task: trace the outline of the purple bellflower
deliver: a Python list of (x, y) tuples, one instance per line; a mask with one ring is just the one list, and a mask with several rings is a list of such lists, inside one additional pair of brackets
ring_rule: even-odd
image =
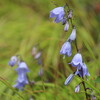
[(17, 57), (16, 56), (12, 56), (9, 62), (8, 61), (8, 65), (12, 67), (16, 64), (17, 60)]
[(13, 86), (18, 89), (23, 89), (23, 88), (27, 83), (28, 85), (28, 81), (26, 73), (30, 71), (29, 70), (25, 62), (19, 62), (18, 66), (19, 67), (14, 70), (17, 72), (18, 76), (17, 81), (16, 80), (17, 83)]
[(65, 42), (62, 46), (61, 51), (60, 49), (60, 54), (67, 55), (68, 57), (72, 55), (72, 50), (71, 43), (67, 41), (68, 42)]
[(68, 39), (71, 41), (74, 41), (76, 38), (76, 29), (75, 27), (72, 31), (72, 32)]
[(71, 62), (72, 63), (68, 63), (70, 64), (74, 67), (78, 67), (80, 69), (83, 63), (82, 62), (82, 57), (80, 53), (77, 53), (73, 58)]
[(64, 7), (56, 7), (58, 8), (54, 8), (51, 12), (50, 10), (50, 18), (56, 17), (55, 22), (58, 23), (62, 21), (64, 17), (65, 13), (64, 11)]
[(79, 75), (80, 77), (89, 76), (91, 75), (89, 73), (87, 67), (85, 63), (83, 63), (80, 67), (82, 68), (77, 68), (77, 72), (76, 70), (75, 75)]

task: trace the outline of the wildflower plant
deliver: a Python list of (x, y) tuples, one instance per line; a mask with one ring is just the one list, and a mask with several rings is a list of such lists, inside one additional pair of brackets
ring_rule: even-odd
[[(79, 49), (78, 48), (76, 39), (77, 37), (77, 32), (76, 32), (77, 30), (75, 25), (73, 25), (73, 15), (72, 8), (71, 10), (69, 6), (66, 2), (65, 6), (61, 7), (54, 8), (51, 12), (50, 10), (50, 18), (56, 17), (54, 18), (57, 18), (53, 21), (56, 23), (62, 22), (62, 25), (66, 25), (64, 27), (64, 31), (67, 32), (68, 32), (70, 26), (71, 28), (72, 26), (72, 31), (70, 35), (66, 41), (62, 46), (60, 52), (60, 54), (66, 56), (71, 57), (72, 55), (72, 47), (71, 45), (73, 41), (75, 44), (76, 49), (76, 53), (72, 59), (73, 60), (69, 63), (67, 64), (71, 65), (71, 66), (76, 68), (76, 71), (70, 74), (65, 81), (64, 85), (65, 84), (66, 85), (70, 84), (70, 83), (76, 75), (82, 79), (82, 83), (81, 81), (75, 88), (75, 92), (78, 93), (80, 90), (80, 85), (83, 84), (84, 89), (86, 97), (86, 100), (89, 100), (89, 96), (87, 92), (87, 88), (88, 89), (85, 84), (84, 79), (85, 81), (85, 77), (90, 76), (89, 71), (88, 73), (88, 69), (83, 59)], [(67, 7), (67, 12), (65, 8)]]
[(13, 87), (17, 89), (23, 90), (23, 89), (27, 83), (28, 85), (29, 83), (29, 81), (27, 76), (27, 72), (30, 72), (26, 63), (23, 61), (22, 60), (19, 56), (12, 56), (9, 62), (8, 61), (8, 66), (9, 64), (12, 68), (16, 63), (17, 67), (15, 70), (17, 72), (18, 76), (16, 82), (15, 86), (14, 84)]

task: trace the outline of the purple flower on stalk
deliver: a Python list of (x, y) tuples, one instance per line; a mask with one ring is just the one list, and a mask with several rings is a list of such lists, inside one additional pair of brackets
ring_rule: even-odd
[(12, 67), (14, 66), (16, 62), (14, 61), (10, 61), (9, 60), (8, 65)]
[(75, 88), (75, 92), (78, 93), (80, 90), (80, 85), (78, 84)]
[(82, 57), (80, 53), (77, 53), (73, 58), (71, 62), (72, 63), (68, 63), (70, 64), (74, 67), (78, 67), (80, 69), (83, 64), (82, 61)]
[(67, 32), (69, 28), (69, 25), (68, 20), (65, 25), (64, 30), (65, 31)]
[(55, 22), (58, 23), (62, 21), (64, 17), (65, 13), (64, 11), (64, 7), (56, 7), (58, 8), (54, 8), (51, 12), (50, 10), (50, 18), (56, 17)]
[(74, 27), (71, 34), (68, 39), (71, 41), (74, 41), (76, 38), (76, 28)]
[(25, 62), (19, 62), (18, 66), (19, 67), (14, 70), (17, 72), (18, 76), (17, 81), (16, 80), (17, 83), (13, 86), (18, 89), (23, 89), (23, 88), (27, 83), (28, 85), (28, 81), (26, 73), (30, 71), (29, 70)]
[(60, 54), (67, 55), (67, 56), (71, 56), (72, 54), (72, 52), (71, 43), (67, 41), (68, 42), (65, 42), (62, 46), (61, 51), (60, 49)]
[(71, 82), (74, 77), (74, 74), (70, 74), (67, 79), (66, 79), (64, 84), (67, 85)]
[(85, 63), (84, 63), (79, 67), (81, 68), (77, 68), (77, 72), (76, 70), (75, 75), (79, 75), (80, 77), (89, 76), (91, 75), (89, 73), (87, 67)]
[(16, 64), (17, 60), (17, 57), (16, 56), (12, 56), (9, 62), (8, 61), (8, 65), (12, 67)]

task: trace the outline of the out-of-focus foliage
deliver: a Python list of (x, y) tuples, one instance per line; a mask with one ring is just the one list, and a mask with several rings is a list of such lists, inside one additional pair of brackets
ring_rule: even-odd
[[(29, 100), (31, 95), (37, 100), (85, 100), (84, 92), (82, 91), (80, 93), (74, 93), (74, 89), (77, 84), (78, 84), (80, 80), (76, 78), (71, 82), (69, 86), (64, 86), (64, 82), (66, 78), (74, 69), (73, 69), (66, 63), (70, 62), (71, 58), (66, 57), (65, 60), (59, 53), (62, 44), (65, 42), (71, 31), (71, 27), (68, 33), (64, 32), (61, 23), (57, 24), (53, 23), (52, 19), (49, 19), (49, 12), (58, 5), (58, 6), (62, 6), (67, 2), (69, 3), (71, 8), (73, 9), (74, 17), (73, 22), (75, 23), (77, 30), (77, 42), (82, 54), (85, 61), (88, 67), (89, 71), (91, 75), (88, 81), (87, 87), (88, 85), (88, 88), (90, 83), (91, 85), (91, 89), (94, 85), (96, 90), (97, 88), (99, 92), (100, 90), (100, 84), (95, 82), (96, 77), (100, 75), (100, 55), (99, 50), (100, 52), (100, 33), (99, 35), (100, 30), (99, 25), (100, 27), (100, 22), (99, 24), (100, 18), (100, 5), (99, 0), (51, 0), (53, 1), (47, 0), (1, 0), (0, 3), (0, 81), (0, 98), (2, 98), (2, 100), (22, 100), (24, 97), (24, 100)], [(15, 71), (14, 72), (15, 67), (11, 69), (8, 65), (8, 62), (11, 56), (15, 55), (17, 54), (21, 55), (29, 67), (30, 71), (28, 75), (31, 81), (35, 81), (37, 85), (34, 85), (32, 89), (28, 86), (26, 86), (24, 91), (17, 92), (17, 91), (10, 87), (15, 84), (15, 82), (17, 75)], [(32, 55), (31, 52), (34, 45), (37, 45), (38, 49), (42, 50), (42, 59), (43, 63), (44, 75), (42, 79), (38, 76), (38, 72), (41, 66), (38, 65)], [(76, 52), (74, 45), (73, 46), (73, 57)], [(45, 83), (42, 82), (44, 81)]]

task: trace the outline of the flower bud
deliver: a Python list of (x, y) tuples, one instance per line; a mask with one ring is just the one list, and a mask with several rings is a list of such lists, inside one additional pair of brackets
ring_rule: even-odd
[(16, 64), (17, 60), (17, 57), (16, 56), (12, 56), (9, 62), (8, 61), (8, 65), (12, 67)]
[(70, 10), (68, 14), (68, 18), (71, 19), (72, 17), (72, 10)]
[(65, 31), (67, 32), (69, 28), (69, 25), (68, 20), (65, 25), (64, 30)]
[(76, 29), (75, 27), (72, 31), (72, 32), (68, 39), (72, 41), (74, 41), (76, 38)]
[(74, 74), (70, 74), (66, 80), (64, 84), (67, 85), (71, 82), (74, 77)]
[(80, 85), (77, 85), (75, 88), (75, 92), (78, 93), (80, 90)]

